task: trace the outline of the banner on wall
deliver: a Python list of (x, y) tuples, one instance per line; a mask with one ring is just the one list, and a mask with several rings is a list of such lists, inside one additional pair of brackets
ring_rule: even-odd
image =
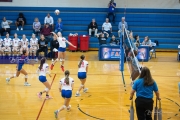
[(103, 48), (102, 49), (102, 55), (101, 53), (102, 57), (101, 55), (102, 59), (119, 59), (120, 55), (120, 49), (115, 48), (111, 48), (105, 47)]
[(12, 0), (0, 0), (0, 2), (12, 2)]

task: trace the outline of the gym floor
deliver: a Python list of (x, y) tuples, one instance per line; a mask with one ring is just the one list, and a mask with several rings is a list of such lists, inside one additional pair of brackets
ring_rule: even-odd
[[(128, 111), (129, 110), (131, 101), (129, 99), (130, 92), (131, 88), (130, 83), (131, 83), (130, 76), (129, 72), (127, 68), (127, 62), (124, 66), (125, 68), (124, 73), (126, 88), (124, 86), (122, 79), (121, 73), (119, 70), (119, 61), (99, 61), (97, 51), (92, 51), (83, 53), (81, 52), (68, 52), (67, 50), (66, 54), (65, 69), (70, 70), (71, 76), (75, 80), (75, 84), (72, 98), (70, 102), (72, 107), (70, 112), (64, 111), (60, 112), (58, 120), (93, 120), (97, 119), (102, 120), (129, 120), (130, 115)], [(60, 80), (64, 75), (60, 68), (60, 63), (56, 63), (55, 68), (51, 71), (52, 77), (47, 76), (47, 78), (52, 87), (49, 94), (54, 98), (46, 101), (45, 98), (45, 93), (41, 101), (36, 95), (40, 91), (44, 90), (45, 86), (39, 82), (36, 72), (38, 64), (33, 65), (35, 66), (28, 65), (24, 65), (24, 69), (28, 72), (28, 81), (32, 86), (24, 86), (24, 75), (21, 75), (17, 78), (11, 79), (9, 84), (6, 83), (5, 78), (14, 75), (16, 70), (15, 65), (3, 64), (0, 65), (0, 92), (0, 120), (54, 120), (54, 111), (61, 107), (64, 101), (60, 94), (58, 89), (58, 85)], [(180, 82), (180, 62), (177, 62), (177, 52), (157, 52), (157, 58), (153, 58), (148, 62), (144, 62), (143, 65), (149, 67), (151, 71), (153, 77), (156, 81), (158, 85), (160, 93), (162, 104), (163, 120), (167, 119), (174, 120), (180, 120), (180, 98), (178, 92), (178, 82)], [(75, 97), (75, 93), (80, 85), (80, 81), (77, 77), (77, 65), (79, 61), (82, 54), (86, 55), (86, 59), (89, 63), (89, 72), (88, 72), (86, 85), (89, 90), (87, 93), (81, 93), (81, 97)], [(51, 64), (50, 59), (47, 63)]]

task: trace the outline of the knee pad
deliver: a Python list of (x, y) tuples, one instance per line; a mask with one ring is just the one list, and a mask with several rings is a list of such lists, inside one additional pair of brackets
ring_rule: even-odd
[(14, 78), (17, 77), (15, 73), (14, 75)]
[(67, 108), (64, 104), (63, 107), (64, 109), (68, 109)]
[(55, 61), (59, 61), (61, 60), (57, 58)]
[(48, 92), (50, 90), (47, 88), (45, 88), (45, 91)]
[(28, 78), (28, 75), (25, 75), (25, 78)]
[(83, 87), (85, 86), (81, 84), (81, 87)]

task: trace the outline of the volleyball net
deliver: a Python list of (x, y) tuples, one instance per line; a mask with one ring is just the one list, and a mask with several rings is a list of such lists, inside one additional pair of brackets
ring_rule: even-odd
[[(119, 54), (121, 55), (120, 58), (120, 70), (122, 74), (122, 76), (124, 87), (126, 87), (124, 77), (124, 72), (123, 74), (124, 68), (123, 66), (126, 64), (128, 70), (130, 75), (130, 79), (132, 80), (133, 71), (135, 71), (141, 73), (141, 65), (140, 65), (138, 60), (136, 56), (137, 56), (138, 52), (138, 49), (135, 49), (136, 45), (135, 47), (134, 41), (130, 37), (131, 32), (130, 32), (126, 29), (124, 24), (121, 26), (123, 26), (123, 30), (120, 36), (120, 49), (121, 53)], [(124, 61), (125, 59), (126, 63)]]

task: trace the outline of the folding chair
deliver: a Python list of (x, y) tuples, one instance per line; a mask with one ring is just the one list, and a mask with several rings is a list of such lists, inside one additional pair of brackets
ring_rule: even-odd
[(150, 58), (152, 58), (153, 54), (156, 59), (156, 43), (152, 42), (151, 41), (152, 49), (151, 51), (150, 49), (151, 56), (150, 54)]

